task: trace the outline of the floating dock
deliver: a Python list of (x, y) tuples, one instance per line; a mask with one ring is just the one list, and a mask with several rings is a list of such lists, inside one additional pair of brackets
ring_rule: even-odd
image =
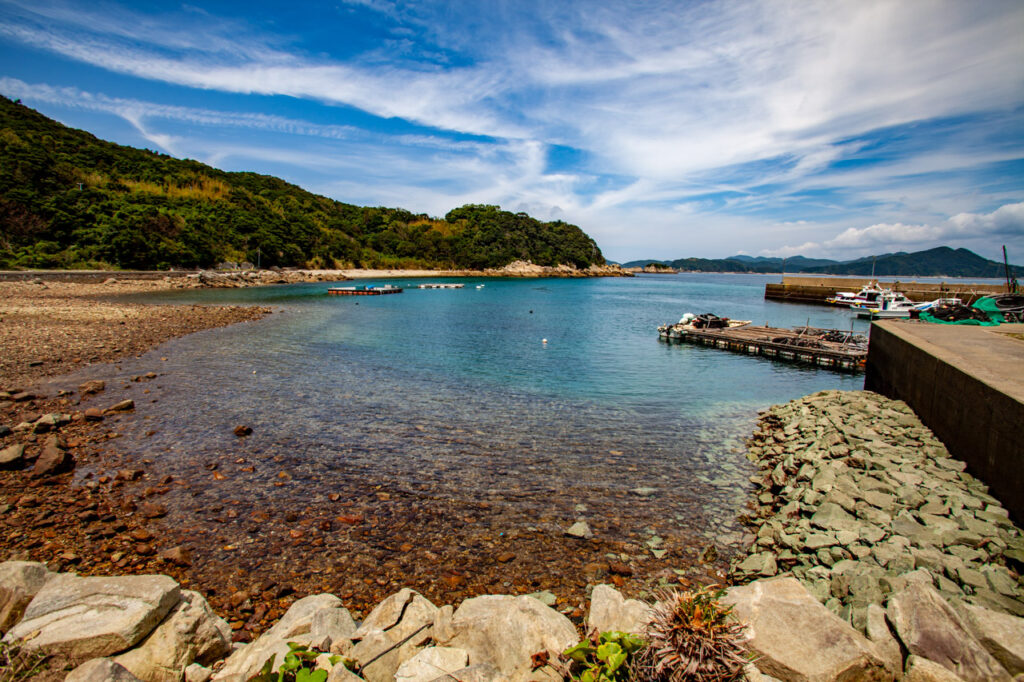
[(712, 329), (679, 329), (684, 325), (670, 325), (659, 329), (659, 336), (662, 340), (695, 343), (746, 354), (759, 355), (780, 360), (814, 365), (842, 371), (863, 371), (869, 349), (863, 336), (846, 331), (801, 327), (792, 329), (763, 326), (748, 326)]
[(426, 283), (417, 285), (419, 289), (459, 289), (464, 288), (465, 285), (461, 283)]
[(390, 285), (377, 286), (373, 285), (368, 285), (364, 286), (331, 287), (326, 292), (330, 295), (360, 296), (379, 295), (403, 293), (403, 288)]

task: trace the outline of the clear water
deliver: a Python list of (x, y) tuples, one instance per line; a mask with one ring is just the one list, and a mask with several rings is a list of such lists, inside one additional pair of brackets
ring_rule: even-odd
[[(731, 532), (747, 494), (750, 470), (738, 449), (761, 408), (826, 388), (861, 389), (863, 376), (785, 364), (708, 348), (660, 342), (655, 328), (688, 312), (706, 312), (778, 326), (802, 325), (867, 330), (848, 311), (763, 300), (764, 283), (778, 276), (680, 274), (617, 279), (467, 279), (463, 290), (418, 290), (415, 280), (390, 280), (407, 289), (403, 294), (373, 297), (329, 297), (324, 283), (246, 289), (175, 292), (146, 297), (152, 302), (255, 303), (273, 306), (275, 313), (261, 322), (211, 331), (176, 340), (145, 357), (121, 366), (123, 376), (156, 368), (161, 374), (155, 403), (134, 384), (142, 417), (127, 427), (121, 446), (180, 478), (207, 479), (210, 463), (241, 457), (267, 466), (217, 485), (217, 496), (245, 498), (254, 509), (321, 501), (328, 492), (357, 486), (467, 502), (483, 500), (506, 507), (510, 523), (558, 525), (579, 516), (578, 503), (594, 510), (612, 509), (629, 499), (627, 518), (617, 532), (625, 536), (654, 520), (669, 518), (705, 537)], [(199, 513), (206, 501), (192, 492), (178, 503)], [(252, 425), (255, 434), (241, 442), (230, 433), (235, 424)], [(647, 487), (657, 494), (629, 497), (628, 490)], [(274, 485), (281, 470), (288, 471), (290, 485)]]

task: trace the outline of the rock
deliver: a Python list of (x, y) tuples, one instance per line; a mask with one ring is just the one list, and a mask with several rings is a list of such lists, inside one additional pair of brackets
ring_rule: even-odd
[(310, 629), (311, 644), (322, 651), (330, 651), (336, 644), (349, 641), (357, 629), (356, 624), (348, 610), (344, 608), (323, 609), (314, 614)]
[(24, 464), (24, 460), (25, 444), (14, 444), (0, 451), (0, 469), (14, 469), (21, 468)]
[(253, 431), (253, 429), (246, 425), (237, 425), (233, 430), (234, 435), (238, 437), (242, 437), (250, 435)]
[(390, 682), (401, 664), (415, 656), (432, 636), (433, 625), (438, 608), (417, 592), (405, 587), (397, 593), (388, 597), (375, 607), (351, 637), (354, 645), (349, 655), (360, 663), (363, 677), (369, 682)]
[(97, 408), (89, 408), (85, 410), (84, 415), (85, 420), (95, 422), (102, 421), (104, 418), (104, 413), (101, 409)]
[(175, 546), (159, 553), (160, 558), (173, 564), (184, 567), (191, 566), (191, 555), (189, 551), (181, 546)]
[(892, 675), (893, 679), (898, 678), (903, 667), (903, 658), (899, 643), (891, 631), (887, 623), (884, 609), (877, 604), (869, 604), (866, 610), (866, 633), (869, 640), (874, 646), (877, 654), (884, 663), (886, 670)]
[(538, 592), (532, 593), (526, 596), (536, 599), (546, 606), (555, 606), (557, 602), (557, 596), (549, 590), (544, 590)]
[(736, 568), (740, 571), (747, 574), (756, 574), (768, 577), (775, 575), (777, 572), (777, 566), (774, 555), (770, 552), (762, 552), (762, 553), (750, 555), (743, 560)]
[(733, 605), (735, 618), (748, 625), (747, 646), (759, 657), (754, 663), (762, 673), (788, 680), (885, 679), (887, 675), (882, 661), (869, 641), (817, 601), (796, 578), (782, 577), (730, 588), (721, 602)]
[(955, 609), (968, 629), (993, 657), (1012, 675), (1024, 674), (1024, 618), (996, 612), (974, 605), (960, 602)]
[(1010, 676), (965, 627), (952, 609), (933, 587), (915, 582), (889, 598), (887, 614), (906, 650), (915, 655), (935, 662), (954, 672), (969, 682), (975, 680), (1010, 680)]
[(207, 666), (231, 652), (231, 629), (227, 622), (215, 614), (201, 595), (184, 589), (181, 593), (182, 599), (164, 620), (140, 645), (113, 659), (137, 677), (148, 682), (178, 682), (188, 666), (196, 662)]
[(133, 399), (125, 399), (105, 409), (107, 413), (115, 412), (125, 412), (135, 410), (135, 405)]
[(64, 449), (59, 439), (54, 436), (47, 439), (37, 459), (32, 472), (32, 476), (39, 477), (62, 473), (72, 470), (75, 464), (74, 458)]
[(22, 617), (27, 606), (44, 585), (55, 575), (48, 570), (44, 564), (38, 562), (18, 561), (0, 562), (0, 633), (4, 633), (16, 624)]
[(468, 655), (466, 651), (456, 648), (435, 646), (424, 649), (401, 665), (395, 673), (394, 682), (431, 682), (439, 677), (449, 674), (466, 667), (468, 663)]
[(93, 658), (78, 666), (64, 678), (65, 682), (141, 682), (133, 674), (122, 666), (107, 658)]
[(343, 662), (339, 662), (330, 669), (326, 682), (363, 682), (363, 678), (350, 671)]
[(432, 682), (505, 682), (501, 674), (494, 666), (487, 664), (474, 664), (437, 678)]
[(577, 521), (568, 528), (565, 532), (566, 535), (582, 539), (588, 539), (593, 537), (594, 535), (588, 524), (584, 521)]
[(810, 520), (812, 525), (816, 526), (825, 530), (857, 532), (862, 524), (855, 518), (844, 510), (840, 505), (830, 502), (824, 502), (813, 515)]
[(554, 610), (527, 596), (487, 595), (465, 600), (454, 613), (446, 633), (437, 633), (439, 644), (464, 649), (473, 663), (493, 665), (499, 672), (502, 680), (513, 682), (541, 679), (561, 680), (561, 676), (548, 666), (532, 671), (532, 655), (546, 651), (554, 661), (561, 652), (579, 640), (576, 630), (568, 619)]
[(651, 607), (643, 602), (633, 599), (626, 600), (617, 590), (610, 586), (601, 584), (594, 587), (591, 597), (591, 605), (587, 621), (588, 631), (602, 632), (612, 630), (639, 634), (650, 620), (651, 614)]
[(193, 663), (186, 667), (184, 673), (184, 682), (208, 682), (211, 678), (213, 674), (213, 671), (197, 663)]
[(294, 641), (307, 644), (314, 617), (321, 610), (343, 609), (341, 601), (333, 595), (326, 594), (305, 597), (295, 602), (275, 625), (253, 642), (235, 651), (226, 661), (220, 671), (215, 674), (214, 680), (227, 680), (231, 682), (244, 682), (258, 673), (264, 664), (271, 656), (275, 655), (275, 669), (282, 663), (285, 654), (289, 651), (287, 642)]
[(15, 642), (24, 639), (26, 647), (51, 653), (57, 652), (73, 660), (82, 660), (114, 654), (133, 646), (149, 634), (181, 598), (178, 584), (168, 576), (152, 575), (113, 577), (81, 577), (71, 574), (58, 574), (46, 582), (29, 604), (22, 619), (4, 638), (5, 642)]
[(105, 390), (105, 382), (102, 380), (91, 380), (79, 385), (79, 393), (84, 396), (85, 395), (95, 394)]
[(964, 682), (964, 679), (938, 663), (911, 654), (907, 659), (905, 671), (903, 677), (903, 682)]

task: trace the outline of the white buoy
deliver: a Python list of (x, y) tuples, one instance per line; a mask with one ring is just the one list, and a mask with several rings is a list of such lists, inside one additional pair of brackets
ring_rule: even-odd
[(547, 344), (548, 341), (545, 337), (543, 340), (542, 338), (542, 343), (545, 344)]

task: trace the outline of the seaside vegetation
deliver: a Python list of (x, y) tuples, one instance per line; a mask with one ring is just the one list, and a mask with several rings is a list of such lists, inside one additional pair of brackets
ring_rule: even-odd
[(397, 208), (355, 206), (317, 195), (275, 177), (249, 172), (228, 172), (194, 161), (103, 141), (85, 131), (69, 128), (17, 102), (0, 96), (0, 268), (94, 268), (139, 269), (204, 268), (226, 261), (259, 263), (263, 267), (476, 269), (501, 267), (519, 259), (546, 266), (569, 264), (582, 268), (606, 262), (595, 242), (578, 227), (561, 221), (546, 222), (488, 205), (467, 205), (452, 210), (442, 219)]

